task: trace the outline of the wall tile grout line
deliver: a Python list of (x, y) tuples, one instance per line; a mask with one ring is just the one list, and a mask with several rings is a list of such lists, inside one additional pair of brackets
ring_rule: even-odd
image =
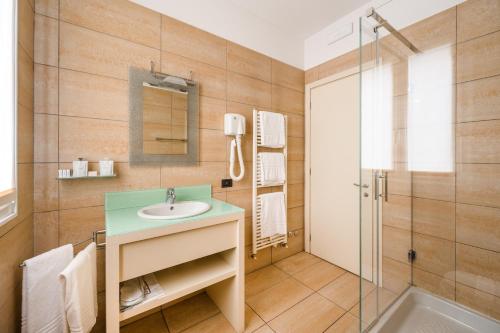
[[(163, 30), (164, 24), (163, 15), (160, 14), (160, 18), (159, 16), (160, 22), (159, 21), (160, 31), (159, 35), (160, 55), (159, 60), (160, 72), (162, 69), (163, 63), (161, 53), (163, 41)], [(162, 160), (160, 163), (159, 182), (159, 188), (162, 188), (162, 181), (164, 164)], [(168, 325), (166, 319), (163, 315), (162, 311), (162, 315), (165, 321), (168, 330)], [(167, 175), (165, 180), (166, 182), (168, 178), (168, 176)], [(200, 139), (198, 135), (198, 137), (198, 142)], [(164, 172), (168, 172), (168, 168), (167, 170)], [(199, 141), (198, 143), (198, 148), (199, 146)], [(199, 155), (199, 150), (198, 152), (198, 157)]]
[(473, 83), (477, 81), (485, 80), (489, 79), (498, 78), (500, 77), (500, 73), (496, 74), (488, 75), (480, 77), (474, 79), (457, 82), (456, 81), (456, 85), (465, 85), (469, 83)]
[[(454, 210), (454, 272), (454, 297), (455, 301), (457, 297), (457, 289), (456, 285), (457, 275), (456, 273), (457, 269), (457, 248), (456, 244), (457, 238), (457, 207), (456, 203), (457, 199), (457, 184), (458, 168), (456, 162), (458, 149), (460, 149), (457, 144), (457, 137), (458, 101), (458, 87), (456, 84), (454, 87), (454, 92), (453, 96), (454, 100), (454, 141), (455, 152), (454, 157), (455, 161), (454, 180), (454, 197), (455, 201)], [(454, 66), (455, 74), (454, 72), (455, 82), (457, 77), (458, 78), (458, 43), (455, 48), (455, 62)], [(458, 42), (458, 11), (459, 10), (458, 6), (455, 6), (455, 40)]]
[(458, 81), (457, 80), (456, 85), (461, 85), (469, 83), (483, 80), (487, 79), (496, 78), (500, 76), (500, 72), (499, 74), (487, 75), (472, 79), (462, 81)]
[(459, 244), (465, 246), (472, 247), (476, 249), (478, 249), (484, 251), (490, 252), (498, 254), (500, 254), (500, 251), (494, 250), (488, 248), (482, 247), (475, 245), (462, 242), (457, 241), (454, 243)]
[(112, 79), (124, 82), (128, 82), (128, 79), (125, 79), (114, 76), (103, 74), (88, 72), (68, 67), (59, 67), (61, 66), (56, 67), (46, 64), (41, 63), (37, 63), (38, 65), (42, 65), (54, 68), (58, 68), (59, 71), (63, 70), (64, 71), (70, 71), (83, 74), (99, 77), (107, 79)]
[[(61, 31), (60, 25), (61, 7), (61, 0), (58, 0), (58, 13), (57, 22), (58, 26), (57, 45), (57, 93), (57, 114), (58, 118), (57, 123), (58, 130), (57, 141), (58, 153), (57, 151), (58, 163), (58, 170), (60, 167), (60, 132), (60, 97), (61, 93), (60, 86), (60, 53)], [(59, 247), (60, 245), (61, 226), (60, 228), (61, 215), (60, 206), (61, 208), (60, 187), (60, 181), (57, 181), (57, 200), (58, 204), (57, 223), (57, 237), (56, 237)]]
[[(90, 28), (90, 27), (74, 23), (75, 22), (67, 21), (62, 19), (58, 19), (58, 21), (67, 24), (75, 26), (86, 30), (105, 35), (109, 37), (115, 38), (120, 40), (125, 41), (144, 47), (159, 51), (161, 51), (161, 49), (139, 42), (124, 38), (124, 37), (117, 36), (112, 34), (108, 32), (100, 31)], [(54, 19), (54, 18), (41, 14), (43, 16)]]
[(496, 298), (500, 298), (500, 295), (494, 294), (488, 291), (476, 288), (475, 287), (464, 283), (459, 281), (455, 281), (455, 283), (469, 288), (472, 289), (476, 290), (482, 293), (487, 294)]
[[(128, 124), (130, 122), (127, 120), (122, 120), (106, 118), (90, 117), (81, 116), (64, 114), (58, 114), (60, 119), (62, 117), (67, 118), (86, 119), (90, 120), (109, 121), (113, 122), (126, 123)], [(41, 113), (39, 114), (43, 114), (45, 113)], [(47, 115), (51, 115), (53, 114), (49, 114)]]
[(487, 122), (491, 122), (500, 121), (500, 117), (498, 118), (484, 119), (474, 120), (466, 121), (456, 122), (455, 125), (468, 124), (482, 123)]
[[(462, 44), (475, 40), (479, 39), (486, 36), (492, 35), (496, 33), (500, 32), (500, 30), (495, 30), (490, 32), (466, 39), (467, 40), (458, 41), (458, 36), (457, 39), (457, 43), (455, 44)], [(456, 29), (458, 30), (458, 28)], [(457, 32), (458, 35), (458, 31)]]
[(33, 6), (36, 6), (35, 2), (32, 4), (34, 5), (32, 5), (30, 1), (26, 0), (22, 0), (22, 1), (26, 1), (28, 5), (31, 9), (34, 14), (35, 12), (35, 7)]
[[(31, 55), (30, 54), (20, 42), (18, 42), (17, 45), (18, 45), (18, 49), (21, 49), (23, 53), (27, 54), (26, 55), (33, 63), (34, 65), (34, 53), (33, 56)], [(22, 0), (25, 1), (27, 0)]]

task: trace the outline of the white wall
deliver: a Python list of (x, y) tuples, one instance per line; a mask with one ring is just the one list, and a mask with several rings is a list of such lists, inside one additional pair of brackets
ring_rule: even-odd
[(303, 59), (304, 53), (303, 42), (300, 38), (292, 36), (285, 31), (280, 30), (274, 26), (227, 0), (191, 0), (187, 1), (177, 0), (130, 0), (138, 4), (179, 20), (246, 47), (299, 68), (303, 68)]
[[(306, 39), (304, 43), (304, 69), (309, 69), (359, 47), (359, 17), (366, 15), (366, 11), (371, 7), (375, 7), (378, 13), (397, 29), (401, 29), (412, 24), (449, 8), (463, 2), (464, 0), (378, 0), (374, 0), (366, 5), (361, 7), (333, 23), (317, 33)], [(352, 24), (353, 29), (353, 33), (346, 37), (335, 42), (331, 43), (336, 32), (341, 31)], [(363, 38), (368, 37), (368, 35), (363, 34)]]

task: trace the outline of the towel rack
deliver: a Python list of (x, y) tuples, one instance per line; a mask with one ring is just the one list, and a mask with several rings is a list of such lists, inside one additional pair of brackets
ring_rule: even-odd
[[(261, 144), (261, 126), (258, 114), (259, 110), (255, 109), (253, 111), (253, 160), (252, 158), (253, 168), (252, 197), (252, 253), (251, 257), (256, 260), (257, 251), (258, 251), (271, 246), (277, 247), (279, 245), (287, 247), (287, 235), (278, 235), (263, 238), (261, 235), (261, 201), (258, 196), (259, 188), (269, 188), (277, 186), (281, 186), (285, 197), (285, 212), (287, 209), (287, 146), (288, 142), (287, 131), (287, 116), (284, 114), (285, 130), (285, 145), (281, 148), (274, 148), (266, 147)], [(264, 185), (260, 183), (261, 178), (260, 175), (261, 171), (259, 166), (260, 164), (258, 153), (261, 148), (265, 148), (269, 150), (281, 149), (284, 156), (285, 181), (281, 184), (268, 184)]]
[[(89, 238), (78, 242), (72, 245), (75, 247), (89, 241), (92, 241), (96, 243), (96, 248), (104, 248), (106, 244), (105, 242), (101, 243), (98, 243), (98, 236), (106, 233), (106, 230), (101, 230), (97, 231), (93, 231), (92, 233), (92, 236)], [(24, 262), (20, 264), (19, 267), (23, 267), (27, 265)]]

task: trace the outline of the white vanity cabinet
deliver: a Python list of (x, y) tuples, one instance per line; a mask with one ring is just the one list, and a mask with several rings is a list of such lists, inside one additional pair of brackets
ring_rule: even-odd
[[(122, 322), (142, 313), (159, 307), (201, 290), (205, 290), (237, 332), (244, 332), (244, 210), (210, 198), (213, 211), (198, 216), (193, 220), (185, 219), (177, 224), (174, 220), (161, 222), (143, 219), (130, 215), (137, 211), (137, 207), (106, 211), (107, 230), (106, 243), (106, 325), (108, 333), (117, 333)], [(153, 273), (164, 292), (159, 296), (148, 298), (141, 303), (121, 312), (119, 302), (119, 290), (120, 282), (145, 275)], [(130, 226), (134, 223), (149, 223), (148, 227), (140, 226), (140, 230), (129, 232), (131, 228), (124, 228), (123, 232), (118, 227), (121, 219), (125, 220), (123, 225)], [(235, 209), (225, 209), (227, 205)]]

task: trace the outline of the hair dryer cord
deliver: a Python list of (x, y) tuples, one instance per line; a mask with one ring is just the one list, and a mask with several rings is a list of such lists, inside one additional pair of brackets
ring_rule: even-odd
[[(239, 181), (244, 178), (245, 169), (243, 161), (243, 159), (241, 147), (241, 135), (237, 135), (236, 138), (231, 141), (230, 154), (230, 165), (229, 170), (231, 179), (235, 181)], [(240, 169), (240, 174), (236, 177), (234, 173), (235, 155), (235, 150), (237, 150), (238, 157)]]

